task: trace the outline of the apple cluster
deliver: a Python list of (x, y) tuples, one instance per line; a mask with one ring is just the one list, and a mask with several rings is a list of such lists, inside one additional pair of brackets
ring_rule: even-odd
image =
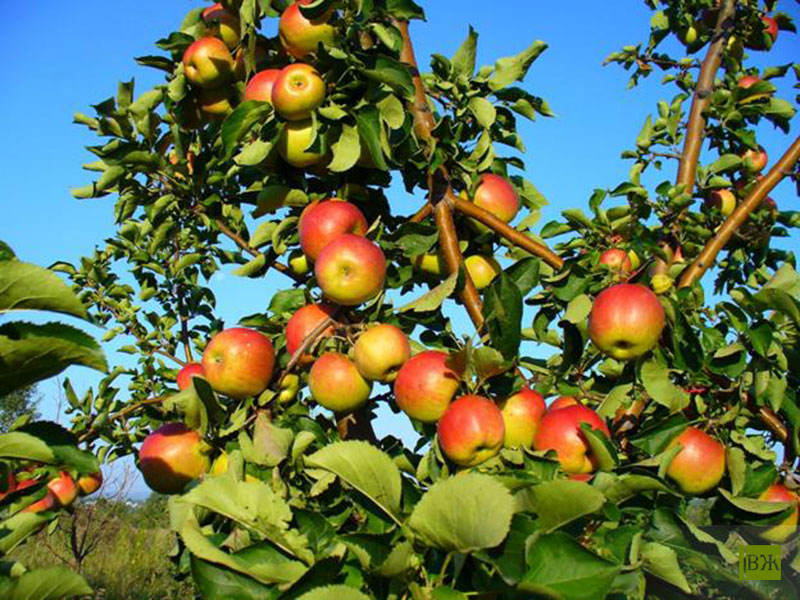
[[(29, 496), (37, 498), (19, 511), (25, 513), (37, 513), (71, 506), (79, 496), (86, 496), (94, 493), (101, 487), (103, 480), (102, 472), (97, 472), (75, 478), (67, 471), (59, 471), (57, 475), (40, 474), (37, 470), (40, 465), (33, 464), (16, 473), (9, 472), (4, 486), (0, 486), (0, 501), (14, 495), (24, 498)], [(42, 489), (44, 483), (44, 495), (39, 496), (38, 492)]]

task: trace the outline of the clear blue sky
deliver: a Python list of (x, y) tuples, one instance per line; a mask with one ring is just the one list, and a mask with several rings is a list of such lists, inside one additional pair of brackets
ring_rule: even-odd
[[(49, 2), (7, 2), (4, 11), (6, 45), (0, 89), (0, 114), (5, 115), (0, 156), (2, 222), (0, 236), (25, 260), (46, 265), (58, 260), (76, 261), (113, 232), (113, 198), (77, 201), (69, 195), (69, 188), (87, 184), (91, 175), (80, 167), (93, 159), (83, 146), (99, 142), (83, 128), (70, 123), (74, 112), (92, 113), (89, 107), (115, 94), (117, 82), (135, 77), (138, 94), (161, 81), (161, 73), (135, 65), (132, 57), (159, 52), (152, 42), (176, 29), (187, 11), (204, 3), (179, 0), (83, 0), (78, 7)], [(411, 25), (419, 62), (424, 69), (432, 51), (450, 56), (465, 38), (470, 24), (479, 32), (479, 64), (491, 63), (497, 58), (519, 52), (537, 38), (551, 46), (533, 66), (524, 85), (530, 91), (547, 99), (558, 118), (528, 123), (521, 120), (521, 134), (527, 146), (527, 175), (551, 202), (544, 210), (541, 223), (554, 219), (567, 207), (585, 207), (593, 188), (615, 186), (626, 178), (630, 163), (619, 159), (620, 151), (631, 148), (647, 114), (654, 111), (657, 100), (674, 96), (675, 89), (661, 87), (657, 73), (633, 91), (625, 90), (628, 74), (617, 66), (601, 67), (604, 57), (624, 45), (647, 40), (650, 12), (641, 0), (617, 0), (613, 2), (551, 2), (511, 0), (498, 4), (475, 0), (422, 0), (429, 21)], [(232, 323), (241, 316), (265, 309), (272, 287), (267, 283), (224, 276), (214, 284), (223, 316)], [(800, 57), (798, 37), (782, 31), (769, 62), (786, 64)], [(765, 124), (758, 135), (774, 159), (788, 144), (790, 139)], [(41, 384), (44, 416), (54, 418), (59, 388), (54, 380)], [(98, 379), (92, 372), (75, 367), (67, 373), (79, 393)], [(391, 197), (400, 212), (409, 212), (421, 202), (399, 189)], [(785, 181), (772, 195), (781, 207), (797, 202), (790, 184)], [(383, 419), (379, 431), (407, 432), (405, 418)], [(779, 7), (800, 21), (800, 9), (795, 2), (784, 0)], [(780, 96), (792, 101), (791, 77), (781, 87)], [(275, 21), (266, 25), (265, 34), (274, 35)], [(109, 351), (111, 364), (125, 359)], [(145, 491), (140, 482), (133, 491), (138, 495)], [(97, 338), (103, 331), (89, 327)]]

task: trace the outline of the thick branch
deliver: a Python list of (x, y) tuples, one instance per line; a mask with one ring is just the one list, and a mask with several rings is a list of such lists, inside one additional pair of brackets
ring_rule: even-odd
[(756, 210), (769, 193), (784, 177), (790, 173), (800, 158), (800, 138), (799, 136), (765, 177), (758, 180), (756, 184), (748, 196), (734, 211), (720, 227), (713, 238), (709, 240), (698, 257), (682, 275), (679, 281), (678, 287), (686, 287), (691, 285), (700, 278), (714, 263), (715, 259), (730, 239), (748, 218), (752, 212)]
[(451, 193), (448, 198), (455, 210), (479, 221), (516, 246), (530, 253), (543, 259), (554, 268), (559, 269), (565, 264), (560, 257), (544, 245), (537, 242), (511, 227), (491, 213), (471, 202), (466, 201)]
[(714, 87), (715, 76), (720, 66), (728, 36), (726, 32), (729, 28), (735, 12), (736, 0), (725, 0), (719, 13), (712, 43), (702, 64), (696, 86), (687, 126), (685, 140), (677, 178), (677, 185), (685, 184), (685, 194), (691, 194), (694, 187), (697, 168), (700, 153), (704, 139), (706, 120), (703, 114), (708, 107)]
[[(441, 250), (449, 273), (455, 272), (463, 266), (464, 260), (459, 247), (459, 242), (455, 228), (451, 207), (441, 200), (452, 193), (448, 172), (445, 167), (440, 167), (439, 172), (442, 176), (445, 190), (444, 196), (437, 195), (435, 177), (429, 177), (429, 204), (433, 209), (439, 233)], [(425, 88), (420, 75), (411, 39), (409, 34), (407, 21), (394, 21), (403, 38), (403, 46), (400, 59), (411, 68), (415, 93), (411, 111), (413, 116), (415, 133), (423, 141), (429, 144), (433, 141), (434, 118), (428, 103)], [(470, 274), (464, 269), (465, 284), (460, 297), (477, 330), (483, 327), (482, 302)], [(414, 218), (426, 211), (425, 206)]]

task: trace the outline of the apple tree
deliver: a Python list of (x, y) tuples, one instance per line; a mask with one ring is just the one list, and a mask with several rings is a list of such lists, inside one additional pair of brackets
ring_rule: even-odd
[[(526, 177), (518, 120), (553, 116), (546, 100), (526, 88), (524, 78), (546, 46), (541, 40), (488, 66), (476, 66), (477, 33), (472, 30), (452, 58), (434, 54), (424, 74), (415, 56), (411, 23), (425, 14), (413, 0), (230, 0), (196, 8), (138, 64), (165, 72), (165, 83), (138, 94), (131, 81), (75, 121), (97, 133), (93, 183), (73, 191), (76, 198), (115, 201), (116, 234), (78, 264), (56, 263), (73, 284), (91, 320), (106, 327), (104, 341), (130, 356), (81, 397), (65, 382), (72, 417), (71, 444), (107, 463), (134, 454), (149, 486), (170, 495), (170, 521), (179, 545), (174, 560), (203, 598), (346, 599), (797, 597), (800, 576), (796, 458), (800, 445), (800, 282), (794, 254), (779, 238), (797, 240), (798, 212), (779, 208), (767, 195), (785, 179), (797, 181), (800, 140), (765, 150), (757, 135), (768, 124), (788, 133), (795, 106), (777, 95), (776, 79), (800, 75), (798, 64), (754, 68), (751, 59), (794, 33), (793, 21), (769, 0), (645, 0), (652, 12), (647, 39), (608, 56), (631, 73), (631, 86), (659, 71), (667, 92), (622, 158), (631, 162), (628, 179), (537, 228), (543, 197)], [(263, 310), (226, 324), (218, 316), (214, 274), (223, 270), (264, 283)], [(738, 547), (758, 543), (781, 544), (782, 581), (739, 580)], [(96, 465), (42, 458), (11, 440), (0, 444), (11, 478), (44, 462), (80, 478)], [(376, 410), (385, 407), (412, 421), (417, 442), (375, 434)], [(16, 523), (23, 500), (11, 493), (2, 549), (46, 522)], [(464, 309), (475, 332), (459, 336), (449, 316)], [(662, 43), (677, 37), (686, 52), (668, 55)]]

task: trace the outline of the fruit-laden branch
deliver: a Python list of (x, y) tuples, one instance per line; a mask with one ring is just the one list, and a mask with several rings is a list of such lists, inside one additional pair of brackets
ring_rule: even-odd
[[(408, 22), (395, 20), (394, 24), (402, 34), (403, 46), (400, 59), (410, 67), (414, 85), (414, 99), (411, 109), (414, 121), (414, 130), (419, 139), (430, 145), (433, 139), (433, 130), (435, 126), (435, 120), (428, 104), (426, 92), (420, 74), (408, 28)], [(441, 250), (448, 272), (452, 273), (463, 267), (464, 263), (450, 205), (441, 201), (442, 197), (437, 194), (434, 178), (430, 178), (428, 204), (433, 207), (435, 219), (439, 233)], [(482, 302), (469, 273), (464, 269), (465, 284), (460, 296), (475, 327), (480, 330), (483, 326)], [(443, 166), (440, 170), (447, 192), (452, 193), (450, 186), (449, 175)]]
[(684, 193), (691, 195), (694, 187), (700, 152), (703, 144), (706, 120), (703, 114), (708, 107), (713, 92), (715, 76), (721, 64), (723, 54), (728, 38), (727, 31), (730, 30), (735, 11), (736, 0), (724, 0), (718, 15), (716, 26), (713, 36), (711, 45), (702, 64), (696, 86), (686, 130), (686, 135), (676, 183), (685, 185)]
[(551, 266), (557, 269), (562, 268), (565, 261), (546, 246), (533, 240), (522, 233), (514, 229), (489, 212), (473, 203), (466, 201), (450, 192), (446, 197), (456, 211), (462, 213), (479, 221), (516, 246), (532, 254), (541, 258)]
[(679, 281), (678, 287), (687, 287), (700, 279), (703, 275), (714, 263), (715, 259), (730, 239), (748, 218), (752, 212), (758, 208), (771, 190), (786, 176), (790, 173), (800, 158), (800, 137), (798, 137), (766, 176), (759, 180), (747, 197), (734, 211), (718, 229), (715, 236), (708, 241), (698, 257), (682, 275)]
[[(253, 257), (256, 258), (262, 255), (259, 251), (251, 247), (244, 239), (229, 228), (219, 219), (214, 219), (214, 222), (220, 232), (234, 242), (239, 248)], [(287, 266), (275, 260), (271, 260), (267, 265), (292, 279), (297, 283), (304, 283), (305, 281), (303, 277), (296, 274)]]

